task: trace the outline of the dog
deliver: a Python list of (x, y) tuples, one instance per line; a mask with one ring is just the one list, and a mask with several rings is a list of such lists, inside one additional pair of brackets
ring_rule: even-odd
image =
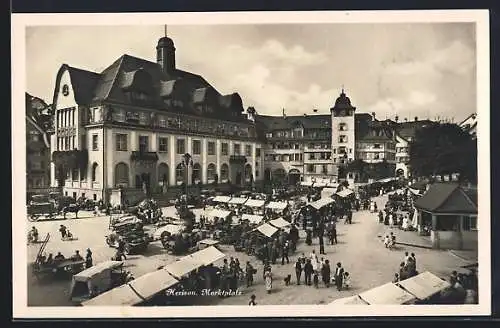
[(288, 274), (284, 279), (285, 285), (288, 286), (290, 284), (291, 280), (291, 274)]

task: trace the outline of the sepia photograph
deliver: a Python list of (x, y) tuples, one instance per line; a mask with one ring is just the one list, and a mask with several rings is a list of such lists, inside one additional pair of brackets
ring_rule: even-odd
[(13, 145), (13, 204), (14, 314), (31, 317), (252, 316), (284, 315), (289, 316), (386, 315), (431, 315), (490, 314), (489, 44), (487, 11), (401, 12), (340, 12), (169, 14), (13, 15)]

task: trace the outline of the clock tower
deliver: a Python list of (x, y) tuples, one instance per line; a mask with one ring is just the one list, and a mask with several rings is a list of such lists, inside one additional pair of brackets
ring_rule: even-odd
[(332, 154), (333, 164), (339, 167), (347, 164), (347, 163), (355, 159), (355, 113), (356, 107), (352, 106), (350, 99), (346, 96), (343, 87), (340, 96), (336, 99), (334, 107), (331, 108), (332, 136)]

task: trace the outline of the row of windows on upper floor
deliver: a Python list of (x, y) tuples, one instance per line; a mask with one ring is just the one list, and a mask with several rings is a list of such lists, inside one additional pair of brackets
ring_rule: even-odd
[[(115, 139), (115, 151), (128, 151), (129, 147), (128, 142), (128, 135), (118, 133), (114, 135)], [(238, 143), (233, 143), (233, 155), (238, 155), (252, 156), (252, 145), (242, 145)], [(139, 147), (139, 151), (144, 152), (152, 151), (150, 144), (150, 136), (138, 136)], [(158, 137), (158, 152), (169, 152), (169, 137)], [(181, 155), (186, 153), (187, 149), (186, 144), (186, 139), (182, 138), (176, 138), (176, 153)], [(193, 155), (200, 155), (202, 151), (202, 145), (201, 140), (195, 140), (192, 140), (191, 151)], [(216, 142), (212, 141), (207, 141), (207, 156), (216, 155)], [(93, 133), (92, 138), (91, 151), (99, 151), (99, 135)], [(221, 156), (229, 156), (229, 143), (225, 142), (221, 142)], [(256, 157), (261, 157), (261, 149), (256, 147)], [(244, 150), (244, 155), (242, 152), (242, 147)], [(84, 141), (83, 144), (87, 144)]]

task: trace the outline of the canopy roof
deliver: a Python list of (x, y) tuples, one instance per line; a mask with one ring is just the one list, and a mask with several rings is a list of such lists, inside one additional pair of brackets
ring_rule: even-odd
[(269, 202), (271, 203), (267, 204), (266, 208), (280, 210), (284, 210), (288, 205), (288, 203), (286, 202)]
[(110, 290), (95, 297), (82, 303), (83, 306), (132, 306), (140, 303), (144, 301), (128, 284), (125, 284)]
[(424, 300), (450, 287), (450, 283), (442, 279), (427, 271), (418, 275), (402, 281), (398, 282), (398, 284), (410, 293), (416, 296), (419, 300)]
[(211, 245), (215, 245), (220, 243), (219, 241), (212, 239), (206, 239), (199, 241), (200, 244)]
[(76, 279), (87, 279), (92, 277), (106, 270), (117, 268), (121, 266), (123, 266), (123, 262), (119, 261), (105, 261), (97, 264), (87, 269), (80, 272), (73, 277)]
[(276, 219), (269, 221), (269, 225), (270, 224), (277, 228), (283, 228), (291, 225), (291, 223), (286, 220), (282, 218), (277, 218), (279, 219)]
[(167, 265), (166, 265), (164, 269), (171, 274), (171, 275), (180, 279), (181, 278), (187, 274), (197, 269), (203, 265), (203, 264), (198, 261), (196, 261), (189, 257), (184, 257), (174, 262)]
[(242, 216), (242, 220), (247, 220), (251, 223), (260, 223), (263, 219), (264, 217), (260, 215), (243, 214)]
[(228, 203), (230, 201), (231, 197), (227, 196), (217, 196), (212, 200), (215, 202), (224, 203)]
[(387, 178), (381, 179), (376, 182), (382, 183), (386, 183), (397, 180), (399, 178), (393, 177), (389, 177)]
[(415, 300), (416, 300), (415, 296), (407, 292), (403, 289), (392, 283), (388, 283), (383, 285), (364, 292), (359, 295), (364, 301), (371, 305), (400, 305), (407, 304)]
[(268, 237), (272, 237), (278, 230), (278, 229), (271, 225), (267, 223), (265, 223), (256, 228), (256, 230), (257, 230), (263, 234)]
[(340, 185), (337, 183), (333, 182), (329, 182), (328, 184), (327, 182), (327, 187), (334, 188), (336, 188)]
[(337, 195), (341, 197), (347, 197), (352, 194), (354, 193), (354, 191), (350, 189), (346, 188), (342, 190), (338, 192), (337, 191)]
[(301, 186), (312, 186), (313, 184), (313, 182), (309, 181), (303, 181), (299, 184), (301, 184)]
[(218, 209), (213, 209), (207, 214), (209, 217), (213, 217), (226, 218), (231, 214), (231, 211), (224, 210)]
[(316, 201), (309, 204), (310, 205), (316, 209), (321, 209), (321, 208), (334, 202), (335, 201), (331, 198), (327, 197), (326, 198), (322, 198)]
[(166, 270), (162, 269), (152, 272), (148, 273), (137, 278), (133, 280), (129, 283), (130, 287), (145, 300), (149, 299), (160, 292), (178, 283), (178, 280), (173, 277)]
[(185, 228), (185, 226), (181, 225), (171, 224), (167, 224), (167, 225), (160, 227), (156, 230), (155, 230), (153, 234), (156, 235), (160, 234), (164, 232), (167, 232), (173, 235), (179, 234), (183, 232)]
[(362, 300), (358, 295), (356, 295), (352, 296), (338, 299), (335, 300), (328, 304), (331, 305), (368, 305), (368, 303)]
[[(215, 247), (211, 246), (206, 248), (189, 255), (188, 256), (190, 259), (204, 266), (215, 263), (217, 261), (225, 257), (225, 254), (220, 251)], [(213, 241), (212, 239), (212, 242), (214, 242), (218, 243), (218, 241)], [(204, 240), (207, 241), (209, 240)]]
[(244, 205), (251, 207), (263, 207), (265, 203), (265, 201), (264, 200), (252, 199), (248, 199)]
[(468, 214), (477, 215), (478, 211), (477, 198), (477, 194), (465, 191), (463, 188), (456, 183), (436, 183), (431, 185), (429, 189), (419, 199), (415, 201), (415, 207), (419, 209), (432, 213), (463, 214)]
[(229, 199), (229, 204), (244, 204), (248, 199), (249, 198), (236, 197)]
[(313, 185), (313, 187), (324, 187), (326, 186), (328, 182), (320, 181), (316, 182)]

